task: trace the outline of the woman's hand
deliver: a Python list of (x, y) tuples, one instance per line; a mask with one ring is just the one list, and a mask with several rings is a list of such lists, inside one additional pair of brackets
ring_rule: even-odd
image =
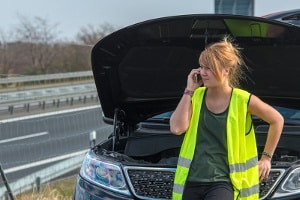
[(203, 81), (202, 81), (200, 73), (200, 69), (199, 68), (195, 69), (192, 69), (189, 75), (188, 74), (187, 85), (186, 89), (188, 90), (193, 91), (202, 85), (203, 85)]
[(259, 181), (262, 182), (263, 180), (268, 178), (270, 172), (271, 166), (271, 164), (270, 159), (266, 158), (263, 158), (263, 157), (259, 160), (258, 164), (259, 170)]

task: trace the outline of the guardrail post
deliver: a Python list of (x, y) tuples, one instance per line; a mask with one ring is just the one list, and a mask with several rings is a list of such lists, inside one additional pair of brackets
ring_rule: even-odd
[(4, 196), (4, 200), (10, 200), (10, 199), (9, 195), (7, 191), (5, 191)]
[(26, 105), (26, 111), (29, 112), (30, 108), (30, 104), (28, 102)]
[(12, 115), (13, 114), (14, 106), (9, 106), (8, 109), (9, 113)]
[(36, 177), (36, 184), (37, 192), (40, 193), (41, 189), (41, 177)]
[(91, 133), (90, 131), (90, 146), (92, 149), (95, 145), (96, 137), (96, 132), (94, 129)]

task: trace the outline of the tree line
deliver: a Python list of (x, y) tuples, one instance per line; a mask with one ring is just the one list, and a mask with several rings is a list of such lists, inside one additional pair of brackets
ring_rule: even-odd
[(0, 71), (1, 77), (11, 76), (16, 74), (23, 75), (35, 75), (55, 73), (60, 73), (91, 70), (90, 55), (91, 49), (96, 42), (100, 40), (108, 34), (116, 30), (117, 29), (108, 23), (102, 24), (97, 27), (90, 25), (80, 28), (76, 36), (75, 41), (69, 41), (59, 38), (58, 24), (52, 24), (46, 19), (39, 17), (35, 17), (31, 19), (23, 16), (18, 17), (19, 24), (8, 33), (4, 33), (0, 28)]

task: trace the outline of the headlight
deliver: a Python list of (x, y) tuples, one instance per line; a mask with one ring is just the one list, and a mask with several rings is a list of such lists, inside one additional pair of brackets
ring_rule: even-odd
[(129, 192), (122, 172), (120, 167), (118, 165), (110, 163), (100, 161), (95, 158), (94, 158), (88, 154), (85, 158), (80, 172), (81, 176), (93, 183), (95, 184), (117, 192), (129, 195)]
[(289, 192), (300, 192), (300, 168), (297, 168), (293, 170), (289, 175), (285, 181), (282, 187), (283, 190)]
[(280, 188), (280, 189), (277, 190), (273, 197), (281, 197), (288, 196), (296, 194), (300, 195), (300, 168), (295, 168), (289, 173), (287, 177), (284, 181)]

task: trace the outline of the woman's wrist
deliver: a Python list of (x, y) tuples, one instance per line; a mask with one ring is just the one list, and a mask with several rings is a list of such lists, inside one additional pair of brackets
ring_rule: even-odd
[(262, 154), (263, 155), (269, 158), (270, 159), (272, 159), (273, 155), (265, 151), (263, 151)]
[(184, 90), (184, 95), (188, 95), (188, 96), (192, 97), (194, 93), (194, 91), (187, 88)]

